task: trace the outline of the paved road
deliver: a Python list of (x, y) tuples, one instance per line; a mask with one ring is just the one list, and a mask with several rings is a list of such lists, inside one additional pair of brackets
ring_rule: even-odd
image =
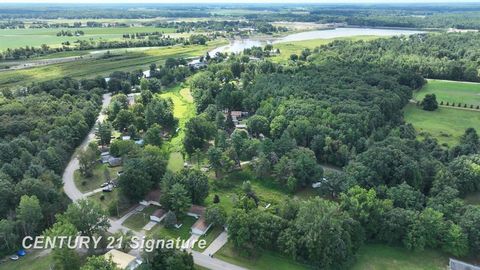
[[(77, 151), (72, 156), (72, 158), (66, 168), (62, 176), (62, 178), (64, 185), (64, 191), (69, 198), (73, 201), (76, 201), (85, 197), (92, 194), (83, 194), (76, 186), (74, 182), (74, 173), (79, 167), (79, 162), (77, 156)], [(110, 102), (111, 98), (111, 94), (104, 94), (102, 101), (102, 108), (97, 119), (97, 122), (102, 122), (106, 117), (104, 111), (108, 106)], [(92, 129), (78, 148), (79, 149), (85, 149), (88, 145), (95, 137), (95, 130), (93, 127)]]
[(232, 264), (228, 263), (224, 261), (214, 258), (212, 258), (199, 252), (195, 251), (191, 251), (195, 264), (199, 265), (206, 268), (216, 270), (246, 270), (248, 269)]
[(226, 231), (224, 231), (208, 246), (209, 247), (202, 252), (205, 255), (214, 254), (219, 250), (226, 244), (228, 239), (228, 235)]
[[(64, 183), (64, 190), (67, 196), (74, 202), (87, 197), (88, 196), (101, 191), (101, 188), (87, 193), (82, 193), (76, 186), (74, 182), (74, 173), (79, 167), (79, 162), (77, 157), (77, 153), (74, 153), (63, 174), (62, 179)], [(191, 251), (194, 259), (195, 263), (206, 268), (214, 270), (246, 270), (246, 269), (223, 261), (215, 258), (212, 258), (199, 252)], [(138, 206), (119, 219), (109, 219), (111, 226), (108, 230), (111, 234), (120, 231), (126, 231), (130, 229), (121, 224), (129, 217), (135, 213), (142, 210), (142, 206)], [(102, 109), (97, 119), (97, 122), (101, 122), (107, 117), (104, 113), (110, 102), (111, 98), (111, 94), (103, 94)], [(85, 149), (88, 145), (95, 137), (95, 129), (93, 127), (78, 149)], [(227, 241), (222, 238), (214, 240), (215, 245), (216, 251), (223, 246), (222, 242)], [(135, 256), (140, 256), (141, 250), (133, 250), (129, 253)], [(138, 232), (131, 230), (135, 236), (144, 237), (144, 232)]]

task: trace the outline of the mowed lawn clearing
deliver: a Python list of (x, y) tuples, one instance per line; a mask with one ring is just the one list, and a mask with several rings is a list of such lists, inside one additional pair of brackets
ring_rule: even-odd
[(106, 172), (107, 170), (110, 180), (116, 179), (118, 177), (117, 173), (122, 170), (122, 167), (116, 167), (112, 168), (105, 164), (97, 164), (93, 170), (93, 175), (90, 177), (86, 177), (81, 174), (79, 170), (75, 171), (74, 178), (75, 184), (80, 191), (84, 193), (100, 188), (102, 183), (106, 182), (107, 173)]
[(185, 136), (185, 125), (188, 120), (195, 116), (196, 111), (193, 99), (190, 92), (190, 88), (187, 83), (178, 85), (169, 89), (159, 96), (163, 98), (171, 98), (174, 105), (174, 117), (178, 119), (178, 130), (169, 141), (164, 144), (165, 150), (170, 153), (167, 168), (174, 172), (181, 170), (183, 168), (184, 160), (181, 152), (183, 148), (183, 140)]
[(4, 263), (0, 263), (0, 270), (48, 270), (52, 269), (53, 265), (53, 257), (50, 253), (44, 256), (39, 256), (38, 252), (29, 252), (26, 256), (22, 257), (17, 261), (13, 261), (9, 260)]
[(447, 269), (448, 263), (448, 256), (438, 252), (429, 250), (412, 252), (402, 248), (378, 244), (369, 244), (360, 248), (357, 257), (357, 261), (350, 270), (386, 270), (384, 269), (393, 270), (443, 270)]
[(307, 266), (303, 265), (296, 262), (291, 259), (281, 256), (278, 254), (270, 251), (266, 251), (256, 252), (255, 257), (246, 257), (235, 250), (231, 242), (227, 242), (217, 253), (215, 253), (214, 257), (227, 262), (253, 270), (268, 270), (272, 269), (279, 270), (302, 270), (311, 269)]
[(439, 105), (443, 100), (444, 106), (449, 101), (449, 104), (455, 103), (456, 105), (459, 103), (466, 104), (469, 109), (471, 104), (475, 107), (480, 105), (480, 83), (461, 82), (440, 80), (428, 80), (428, 82), (423, 88), (418, 91), (414, 92), (414, 100), (420, 101), (424, 98), (426, 94), (435, 94)]
[(413, 104), (408, 104), (404, 110), (404, 117), (406, 122), (412, 124), (423, 138), (426, 134), (424, 133), (429, 133), (435, 138), (437, 138), (440, 144), (447, 144), (448, 146), (452, 146), (458, 144), (460, 138), (464, 133), (466, 129), (471, 127), (476, 128), (480, 127), (480, 112), (451, 108), (441, 107), (434, 111), (425, 111)]

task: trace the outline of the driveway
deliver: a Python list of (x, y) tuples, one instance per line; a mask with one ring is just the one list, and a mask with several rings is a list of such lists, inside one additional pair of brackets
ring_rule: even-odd
[(208, 246), (209, 247), (202, 252), (205, 255), (214, 254), (219, 250), (226, 244), (228, 239), (228, 235), (226, 231), (224, 231)]

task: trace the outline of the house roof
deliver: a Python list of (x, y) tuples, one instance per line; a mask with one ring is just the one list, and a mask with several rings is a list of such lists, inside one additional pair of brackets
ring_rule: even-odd
[(126, 269), (132, 262), (136, 260), (136, 257), (126, 253), (120, 251), (115, 249), (113, 249), (109, 251), (104, 255), (106, 259), (110, 259), (121, 269)]
[(203, 216), (205, 212), (206, 208), (198, 205), (192, 205), (188, 211), (188, 213), (194, 214), (199, 216)]
[(209, 225), (206, 221), (204, 217), (200, 217), (192, 226), (192, 229), (196, 229), (202, 232), (204, 232), (208, 229)]
[(230, 113), (232, 117), (241, 117), (242, 116), (242, 112), (240, 111), (231, 111), (231, 113)]
[(159, 202), (161, 197), (162, 193), (160, 189), (156, 189), (149, 192), (145, 197), (145, 201), (152, 201)]
[(158, 209), (152, 213), (152, 216), (156, 216), (155, 217), (159, 218), (163, 217), (166, 213), (167, 212), (163, 209)]

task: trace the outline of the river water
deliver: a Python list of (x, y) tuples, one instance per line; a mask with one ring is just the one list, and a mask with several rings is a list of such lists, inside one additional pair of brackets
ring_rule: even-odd
[(389, 36), (410, 35), (414, 34), (425, 33), (424, 31), (400, 29), (384, 28), (337, 28), (333, 29), (319, 30), (302, 32), (289, 35), (279, 38), (273, 38), (269, 40), (261, 40), (253, 38), (239, 39), (232, 40), (230, 44), (216, 48), (208, 53), (213, 56), (218, 52), (237, 53), (241, 52), (245, 49), (257, 46), (262, 46), (268, 43), (273, 43), (273, 44), (286, 42), (299, 41), (318, 39), (328, 39), (344, 37), (363, 36), (382, 36), (384, 37)]

